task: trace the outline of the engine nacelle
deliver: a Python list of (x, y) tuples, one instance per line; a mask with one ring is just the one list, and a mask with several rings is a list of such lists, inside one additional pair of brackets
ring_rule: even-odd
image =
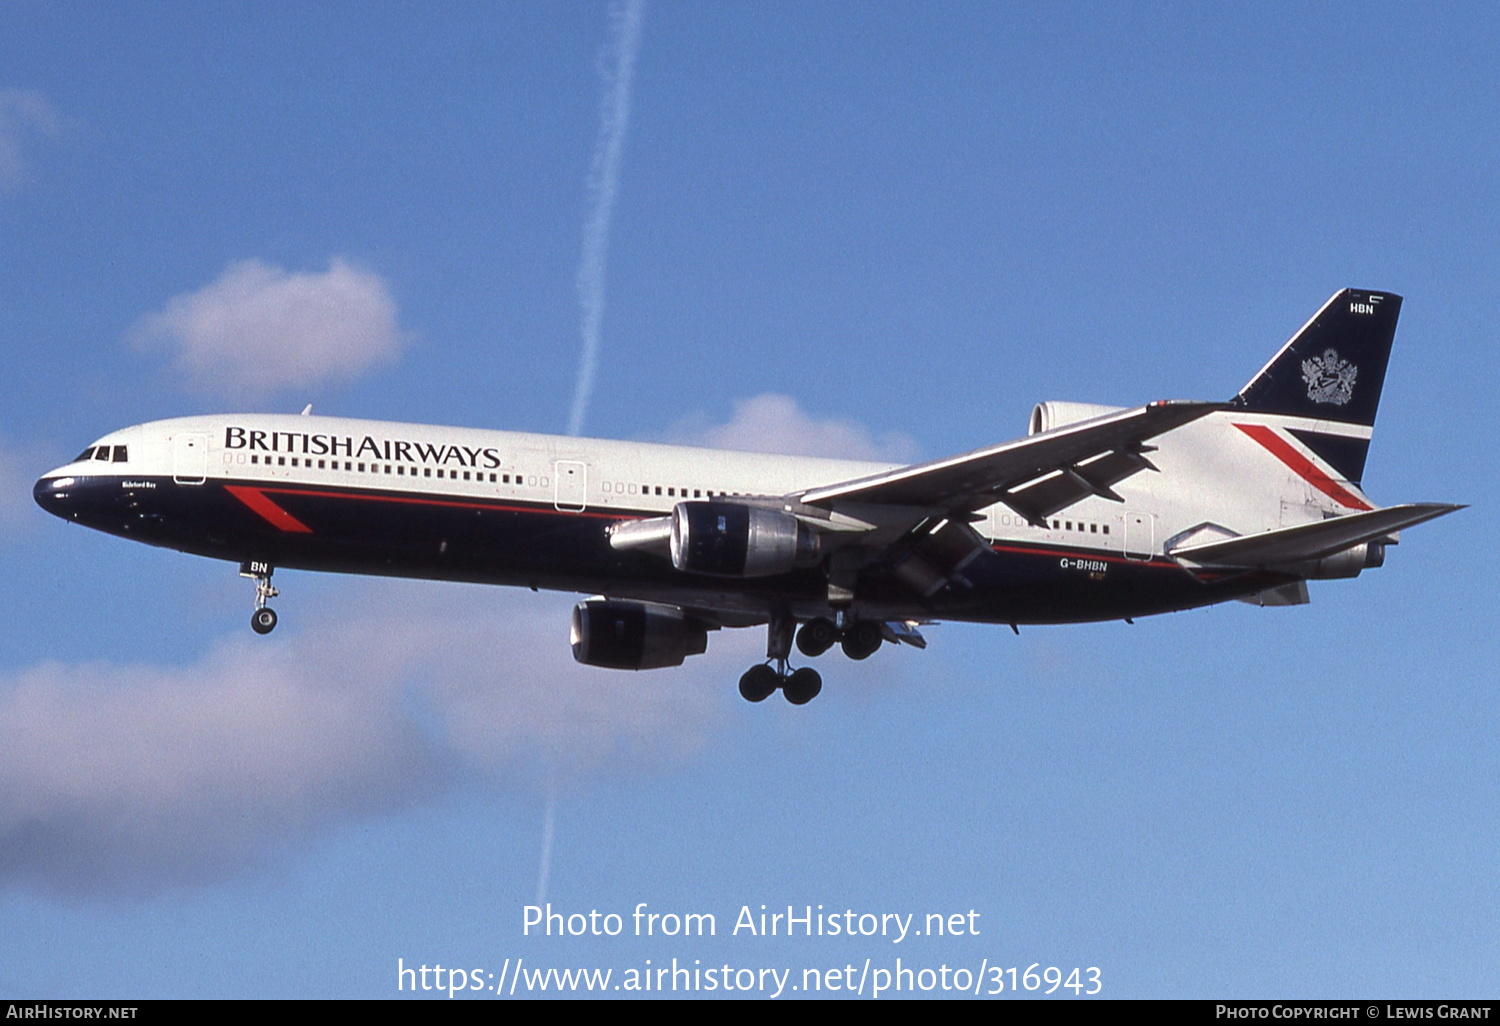
[(574, 659), (583, 664), (615, 669), (643, 670), (681, 665), (687, 656), (705, 653), (707, 645), (707, 629), (675, 606), (625, 600), (591, 599), (574, 606), (570, 636)]
[(1062, 401), (1047, 401), (1036, 404), (1032, 412), (1028, 428), (1028, 435), (1033, 435), (1062, 426), (1122, 411), (1126, 407), (1120, 407)]
[(792, 515), (772, 509), (722, 502), (686, 502), (674, 506), (669, 552), (677, 570), (724, 577), (760, 577), (786, 573), (798, 566), (814, 565), (819, 557), (818, 535)]

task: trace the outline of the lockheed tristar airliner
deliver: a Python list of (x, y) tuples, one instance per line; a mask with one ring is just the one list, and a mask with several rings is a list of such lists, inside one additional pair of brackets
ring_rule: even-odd
[(1133, 408), (1046, 401), (1033, 408), (1027, 436), (949, 458), (904, 466), (577, 438), (294, 415), (222, 415), (158, 421), (114, 431), (35, 483), (36, 502), (59, 517), (122, 537), (232, 562), (257, 585), (251, 626), (262, 635), (275, 628), (273, 569), (286, 568), (476, 582), (587, 593), (572, 613), (572, 654), (585, 665), (638, 670), (675, 666), (706, 649), (710, 631), (766, 625), (768, 657), (739, 680), (743, 697), (758, 702), (779, 688), (792, 703), (805, 704), (822, 690), (817, 670), (789, 667), (794, 649), (812, 659), (838, 645), (850, 659), (867, 659), (887, 642), (926, 647), (918, 628), (940, 619), (1018, 625), (1128, 619), (1236, 599), (1262, 605), (1305, 604), (1308, 579), (1347, 578), (1381, 564), (1398, 531), (1462, 507), (1437, 502), (1377, 507), (1360, 486), (1402, 298), (1389, 293), (1345, 289), (1331, 298), (1236, 396), (1225, 402), (1157, 401)]

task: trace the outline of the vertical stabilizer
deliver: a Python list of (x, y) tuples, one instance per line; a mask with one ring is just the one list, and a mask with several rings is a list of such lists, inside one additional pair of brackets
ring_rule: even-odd
[(1256, 411), (1373, 426), (1402, 300), (1398, 295), (1347, 288), (1333, 296), (1239, 393), (1236, 403)]
[(1402, 301), (1398, 294), (1346, 289), (1334, 295), (1241, 391), (1233, 403), (1250, 411), (1352, 425), (1353, 431), (1335, 434), (1288, 427), (1289, 431), (1353, 483), (1361, 479)]

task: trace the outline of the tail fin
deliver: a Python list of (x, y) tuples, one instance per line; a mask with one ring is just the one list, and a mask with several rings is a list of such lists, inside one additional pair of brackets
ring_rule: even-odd
[(1394, 294), (1347, 289), (1335, 294), (1240, 392), (1235, 403), (1251, 410), (1373, 426), (1402, 299)]
[(1236, 396), (1233, 404), (1247, 410), (1351, 425), (1352, 431), (1328, 434), (1289, 428), (1292, 433), (1312, 447), (1351, 482), (1360, 481), (1368, 447), (1368, 430), (1373, 428), (1402, 300), (1397, 294), (1347, 289), (1337, 292)]

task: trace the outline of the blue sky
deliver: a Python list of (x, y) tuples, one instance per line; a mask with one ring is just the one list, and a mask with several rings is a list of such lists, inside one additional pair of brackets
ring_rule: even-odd
[[(1320, 585), (1303, 609), (1218, 608), (1120, 624), (1010, 631), (951, 624), (931, 629), (929, 649), (826, 664), (824, 695), (806, 708), (741, 702), (733, 683), (765, 643), (756, 631), (721, 636), (681, 669), (633, 675), (575, 667), (565, 645), (570, 596), (280, 573), (282, 628), (256, 639), (245, 626), (253, 595), (232, 568), (63, 526), (30, 503), (30, 481), (114, 427), (186, 413), (256, 408), (561, 433), (568, 425), (582, 346), (578, 280), (619, 30), (607, 5), (6, 4), (0, 12), (0, 921), (0, 996), (395, 996), (396, 964), (634, 967), (671, 959), (800, 969), (848, 964), (1100, 966), (1106, 996), (1466, 996), (1490, 992), (1500, 952), (1493, 554), (1495, 348), (1500, 17), (1487, 6), (688, 4), (648, 0), (641, 26), (609, 215), (598, 370), (583, 429), (604, 437), (694, 440), (902, 458), (936, 457), (1021, 434), (1034, 401), (1228, 397), (1337, 288), (1389, 289), (1407, 297), (1364, 484), (1377, 501), (1467, 501), (1473, 508), (1409, 532), (1380, 571)], [(727, 936), (741, 905), (877, 912), (981, 912), (979, 936), (905, 941)], [(714, 912), (716, 939), (522, 937), (522, 907), (536, 899), (548, 795), (555, 796), (547, 897), (558, 910)], [(310, 363), (306, 310), (323, 302), (340, 330)]]

